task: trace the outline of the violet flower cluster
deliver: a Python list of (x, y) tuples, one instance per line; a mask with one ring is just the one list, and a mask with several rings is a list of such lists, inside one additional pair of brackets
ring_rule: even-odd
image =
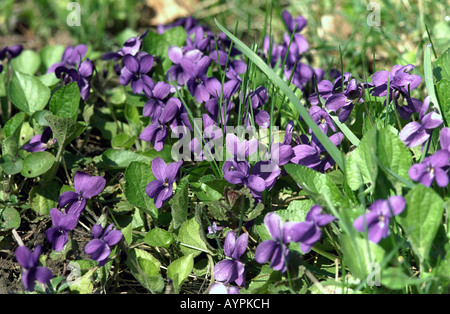
[(76, 82), (79, 88), (81, 97), (84, 101), (87, 101), (89, 97), (91, 85), (91, 80), (94, 70), (94, 63), (89, 59), (84, 59), (89, 48), (83, 44), (75, 46), (68, 46), (62, 54), (61, 61), (54, 64), (48, 68), (47, 73), (55, 73), (56, 77), (59, 78), (64, 85), (72, 82)]

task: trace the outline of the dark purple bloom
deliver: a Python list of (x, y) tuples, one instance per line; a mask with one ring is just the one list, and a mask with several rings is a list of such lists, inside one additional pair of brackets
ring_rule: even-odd
[(275, 212), (270, 212), (265, 216), (264, 221), (266, 227), (272, 239), (261, 242), (256, 249), (255, 254), (255, 261), (261, 264), (263, 264), (270, 260), (270, 267), (283, 273), (285, 272), (287, 268), (289, 248), (288, 247), (289, 243), (299, 239), (311, 228), (310, 224), (294, 222), (286, 222), (283, 224), (281, 219)]
[(450, 164), (450, 151), (442, 149), (436, 152), (432, 155), (427, 157), (420, 163), (412, 165), (408, 172), (410, 178), (414, 181), (418, 181), (429, 188), (432, 184), (435, 179), (437, 184), (440, 187), (446, 187), (449, 182), (449, 178), (446, 169)]
[(148, 31), (143, 34), (139, 36), (132, 37), (126, 40), (122, 47), (116, 52), (110, 52), (103, 55), (102, 58), (104, 60), (113, 60), (117, 61), (122, 58), (126, 55), (129, 54), (133, 56), (134, 56), (140, 51), (142, 44), (142, 39), (147, 35)]
[(101, 193), (104, 189), (106, 184), (106, 180), (100, 176), (91, 176), (85, 172), (79, 171), (75, 173), (74, 179), (74, 183), (75, 191), (67, 191), (61, 194), (58, 200), (59, 207), (61, 208), (65, 207), (65, 212), (73, 215), (78, 218), (84, 209), (86, 205), (88, 199), (93, 197)]
[(152, 143), (155, 150), (160, 151), (164, 148), (164, 143), (169, 134), (166, 124), (172, 122), (177, 116), (181, 109), (181, 101), (177, 98), (171, 97), (164, 106), (160, 107), (160, 106), (155, 107), (153, 114), (158, 119), (152, 119), (156, 121), (154, 121), (143, 130), (140, 135), (139, 138), (145, 141)]
[(387, 237), (390, 233), (389, 226), (390, 218), (403, 212), (407, 203), (402, 196), (392, 196), (385, 200), (386, 199), (377, 200), (369, 206), (369, 212), (358, 217), (354, 222), (353, 226), (357, 231), (362, 232), (368, 231), (368, 237), (371, 242), (378, 243), (382, 239)]
[(81, 63), (82, 60), (85, 56), (87, 52), (88, 48), (86, 45), (82, 44), (75, 46), (68, 46), (65, 50), (62, 56), (61, 61), (61, 62), (56, 63), (49, 67), (49, 68), (46, 73), (51, 73), (55, 72), (58, 67), (64, 67), (69, 69), (74, 67)]
[(169, 200), (173, 195), (173, 184), (176, 180), (178, 172), (182, 164), (182, 161), (175, 162), (168, 165), (159, 156), (152, 160), (151, 166), (152, 172), (156, 179), (148, 184), (145, 191), (149, 197), (154, 199), (154, 203), (157, 208), (161, 208), (163, 204)]
[[(301, 90), (303, 89), (305, 85), (313, 79), (315, 73), (313, 68), (305, 63), (299, 62), (295, 65), (295, 69), (294, 67), (294, 63), (291, 67), (286, 67), (284, 70), (285, 78), (292, 81), (290, 82)], [(293, 58), (293, 59), (298, 60), (298, 56)]]
[(111, 252), (111, 248), (115, 245), (121, 240), (122, 236), (121, 231), (117, 230), (112, 230), (113, 224), (108, 225), (104, 231), (102, 226), (98, 224), (93, 226), (92, 231), (92, 235), (93, 239), (86, 244), (85, 249), (85, 253), (89, 255), (92, 259), (99, 262), (99, 266), (105, 265)]
[(202, 103), (210, 99), (210, 94), (207, 89), (205, 85), (207, 79), (206, 74), (212, 60), (209, 56), (202, 56), (199, 60), (195, 62), (189, 58), (185, 57), (181, 59), (180, 64), (184, 72), (188, 77), (186, 84), (189, 91), (194, 98), (200, 103)]
[(261, 193), (266, 189), (266, 183), (264, 179), (257, 173), (252, 170), (250, 172), (250, 165), (248, 161), (238, 161), (234, 158), (226, 161), (225, 162), (222, 168), (224, 175), (225, 180), (232, 184), (243, 185), (247, 187), (255, 198), (258, 200), (262, 199)]
[(170, 83), (174, 81), (180, 85), (185, 85), (190, 77), (192, 75), (184, 71), (183, 67), (181, 65), (181, 61), (185, 58), (189, 59), (191, 62), (196, 63), (202, 58), (203, 54), (200, 50), (192, 50), (185, 52), (179, 47), (171, 46), (168, 50), (168, 57), (173, 63), (171, 67), (167, 71), (167, 77)]
[(290, 34), (294, 33), (301, 32), (303, 29), (307, 24), (307, 19), (302, 16), (298, 16), (294, 19), (290, 13), (286, 10), (285, 9), (282, 13), (282, 17), (286, 26), (287, 29)]
[(434, 111), (427, 113), (429, 106), (431, 97), (427, 96), (424, 101), (419, 116), (420, 122), (413, 121), (404, 126), (399, 135), (400, 138), (404, 144), (408, 147), (415, 147), (420, 145), (426, 142), (430, 137), (433, 130), (438, 127), (443, 123), (442, 117), (438, 113)]
[(27, 151), (29, 152), (33, 152), (44, 151), (52, 147), (57, 142), (56, 138), (53, 138), (53, 133), (50, 127), (46, 127), (41, 135), (37, 135), (33, 136), (29, 143), (24, 145), (22, 148)]
[[(302, 143), (297, 145), (293, 147), (294, 155), (290, 161), (296, 164), (300, 164), (316, 170), (323, 173), (324, 172), (335, 164), (335, 161), (328, 155), (326, 151), (322, 145), (315, 136), (312, 136), (312, 140), (310, 142), (306, 136), (301, 136)], [(333, 144), (337, 146), (341, 143), (344, 137), (341, 131), (330, 136), (329, 138)]]
[[(354, 106), (355, 102), (362, 102), (363, 92), (363, 84), (358, 84), (355, 78), (351, 78), (351, 76), (349, 73), (345, 73), (343, 77), (337, 79), (335, 84), (333, 88), (335, 93), (326, 99), (325, 106), (328, 110), (338, 113), (339, 121), (343, 123), (347, 120)], [(342, 85), (343, 84), (344, 89), (342, 92)], [(342, 78), (344, 80), (342, 83)]]
[(246, 99), (250, 101), (251, 109), (247, 107), (247, 102), (244, 108), (245, 112), (244, 113), (243, 124), (247, 127), (251, 126), (250, 119), (253, 114), (255, 124), (263, 128), (267, 128), (270, 124), (270, 116), (267, 111), (261, 109), (267, 102), (269, 95), (266, 88), (264, 86), (260, 86), (255, 91), (251, 91), (248, 95)]
[(144, 90), (147, 94), (151, 94), (151, 90), (154, 86), (153, 80), (147, 75), (153, 67), (154, 61), (153, 56), (147, 53), (143, 52), (139, 52), (135, 56), (129, 55), (125, 55), (124, 60), (124, 66), (121, 71), (119, 78), (120, 84), (126, 86), (131, 82), (131, 88), (135, 94), (141, 94)]
[(57, 67), (54, 71), (57, 78), (61, 79), (63, 84), (67, 84), (71, 82), (76, 82), (79, 88), (80, 92), (81, 98), (86, 101), (88, 99), (90, 90), (90, 83), (91, 77), (94, 71), (94, 65), (92, 61), (87, 59), (79, 64), (77, 68), (62, 65)]
[(248, 243), (248, 233), (243, 233), (237, 238), (235, 232), (229, 231), (225, 239), (224, 248), (224, 253), (228, 258), (221, 261), (216, 264), (214, 268), (214, 276), (216, 280), (222, 282), (226, 284), (234, 281), (237, 285), (241, 286), (245, 283), (245, 278), (244, 274), (245, 268), (240, 259), (246, 250)]
[(27, 247), (23, 246), (19, 246), (15, 251), (15, 255), (18, 262), (23, 269), (21, 279), (25, 289), (28, 291), (33, 291), (34, 289), (36, 280), (43, 284), (47, 284), (53, 277), (51, 270), (46, 267), (39, 266), (39, 259), (41, 252), (41, 246), (37, 245), (32, 253)]
[(15, 45), (11, 46), (7, 46), (0, 50), (0, 60), (2, 60), (6, 58), (9, 60), (10, 60), (18, 56), (23, 50), (23, 46), (21, 45)]
[(55, 208), (50, 210), (50, 215), (52, 222), (53, 227), (49, 228), (45, 233), (48, 240), (52, 245), (52, 249), (56, 251), (61, 251), (64, 247), (68, 240), (68, 232), (72, 230), (77, 226), (78, 222), (78, 217), (72, 214), (68, 213), (63, 213), (59, 210)]
[[(390, 86), (389, 91), (389, 97), (388, 102), (390, 103), (393, 99), (395, 103), (401, 118), (408, 121), (412, 113), (416, 111), (415, 106), (416, 108), (415, 100), (410, 97), (410, 91), (418, 87), (421, 82), (421, 77), (410, 73), (415, 67), (410, 64), (405, 66), (397, 65), (394, 66), (391, 71), (379, 71), (373, 74), (372, 79), (373, 84), (370, 93), (375, 96), (380, 97), (386, 97), (388, 89), (387, 87), (388, 81)], [(398, 97), (403, 96), (407, 101), (407, 106), (398, 106)], [(385, 100), (385, 105), (387, 104)]]
[(161, 113), (161, 109), (165, 106), (164, 102), (170, 93), (171, 86), (167, 83), (163, 82), (159, 82), (149, 91), (150, 93), (146, 95), (149, 99), (144, 106), (143, 111), (143, 115), (149, 117), (153, 119), (158, 119)]
[[(236, 80), (230, 80), (226, 82), (222, 85), (216, 77), (206, 78), (205, 85), (207, 91), (211, 97), (205, 103), (205, 107), (209, 114), (211, 115), (212, 119), (218, 123), (221, 117), (222, 123), (226, 124), (228, 117), (228, 113), (233, 109), (234, 105), (230, 100), (230, 99), (235, 93), (239, 87), (240, 82)], [(222, 104), (219, 102), (222, 101)], [(226, 112), (225, 114), (224, 109)]]
[[(318, 106), (311, 106), (309, 112), (310, 116), (323, 132), (326, 134), (328, 133), (328, 129), (330, 129), (334, 132), (336, 132), (336, 129), (334, 125), (328, 112)], [(313, 131), (309, 130), (310, 134)]]
[(331, 215), (322, 213), (322, 207), (318, 205), (313, 205), (307, 215), (306, 215), (304, 223), (308, 224), (312, 227), (300, 237), (294, 241), (296, 242), (300, 242), (300, 247), (303, 253), (309, 252), (313, 246), (321, 237), (322, 233), (321, 228), (325, 226), (331, 222), (337, 219), (337, 218)]

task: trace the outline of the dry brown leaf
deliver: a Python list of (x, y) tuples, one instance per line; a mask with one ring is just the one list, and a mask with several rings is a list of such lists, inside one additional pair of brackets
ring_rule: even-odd
[(198, 0), (146, 0), (146, 4), (151, 10), (155, 12), (155, 15), (148, 21), (150, 25), (167, 24), (178, 18), (190, 16), (194, 13), (196, 5), (198, 4)]

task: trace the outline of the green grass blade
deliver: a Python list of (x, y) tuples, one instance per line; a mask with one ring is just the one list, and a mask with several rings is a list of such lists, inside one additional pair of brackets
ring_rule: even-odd
[(271, 81), (274, 84), (287, 96), (305, 122), (310, 128), (320, 142), (334, 160), (341, 170), (344, 171), (345, 167), (345, 163), (344, 158), (341, 152), (331, 141), (328, 137), (317, 125), (312, 119), (307, 110), (300, 102), (298, 98), (284, 81), (270, 69), (268, 65), (263, 60), (241, 41), (232, 34), (216, 20), (215, 21), (216, 25), (236, 44), (237, 48), (253, 62)]
[(424, 53), (424, 73), (426, 88), (431, 99), (431, 102), (435, 105), (438, 110), (439, 113), (444, 120), (444, 125), (448, 126), (444, 116), (441, 109), (439, 102), (436, 95), (435, 87), (433, 77), (433, 68), (431, 60), (431, 49), (432, 45), (428, 44), (425, 48)]

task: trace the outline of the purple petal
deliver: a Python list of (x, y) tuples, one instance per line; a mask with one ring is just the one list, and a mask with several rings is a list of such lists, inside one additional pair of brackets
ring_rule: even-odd
[(237, 259), (238, 259), (243, 255), (247, 248), (248, 242), (248, 235), (247, 233), (243, 233), (236, 239), (235, 244), (234, 250), (231, 256), (232, 258)]
[(85, 253), (89, 255), (93, 260), (100, 261), (104, 260), (109, 257), (111, 251), (109, 247), (103, 240), (99, 239), (93, 239), (87, 243), (85, 247)]
[(217, 263), (214, 268), (214, 278), (218, 281), (224, 282), (227, 283), (229, 282), (232, 276), (235, 269), (234, 268), (234, 263), (232, 260), (226, 259)]
[(103, 191), (106, 185), (106, 181), (103, 177), (99, 176), (91, 176), (87, 173), (78, 171), (74, 177), (74, 181), (75, 191), (80, 194), (84, 198), (90, 198), (99, 194)]
[(148, 55), (143, 56), (139, 61), (139, 72), (143, 74), (147, 74), (152, 68), (154, 63), (154, 59), (152, 55), (146, 54)]
[(166, 173), (167, 165), (162, 158), (158, 157), (157, 157), (153, 159), (151, 165), (152, 172), (156, 179), (161, 180), (167, 179), (166, 178)]
[(132, 73), (138, 73), (139, 71), (139, 63), (135, 57), (129, 54), (125, 56), (123, 61), (126, 68)]
[(36, 278), (37, 281), (43, 284), (48, 284), (53, 277), (53, 274), (51, 270), (46, 267), (37, 267), (35, 274)]
[(259, 263), (259, 264), (263, 264), (267, 262), (271, 258), (276, 247), (280, 245), (280, 244), (275, 241), (271, 240), (267, 240), (262, 242), (257, 246), (255, 253), (255, 261)]
[(106, 244), (110, 246), (110, 247), (116, 245), (122, 238), (122, 232), (118, 230), (113, 230), (109, 232), (108, 233), (107, 235), (103, 237), (103, 239), (106, 243)]
[(274, 240), (279, 241), (281, 240), (281, 232), (282, 222), (280, 217), (276, 214), (272, 212), (270, 212), (265, 216), (264, 221), (266, 227), (269, 233)]
[(65, 191), (67, 192), (63, 192), (59, 197), (58, 202), (59, 207), (62, 208), (66, 206), (67, 204), (72, 203), (78, 201), (78, 199), (80, 195), (77, 193), (73, 191)]

